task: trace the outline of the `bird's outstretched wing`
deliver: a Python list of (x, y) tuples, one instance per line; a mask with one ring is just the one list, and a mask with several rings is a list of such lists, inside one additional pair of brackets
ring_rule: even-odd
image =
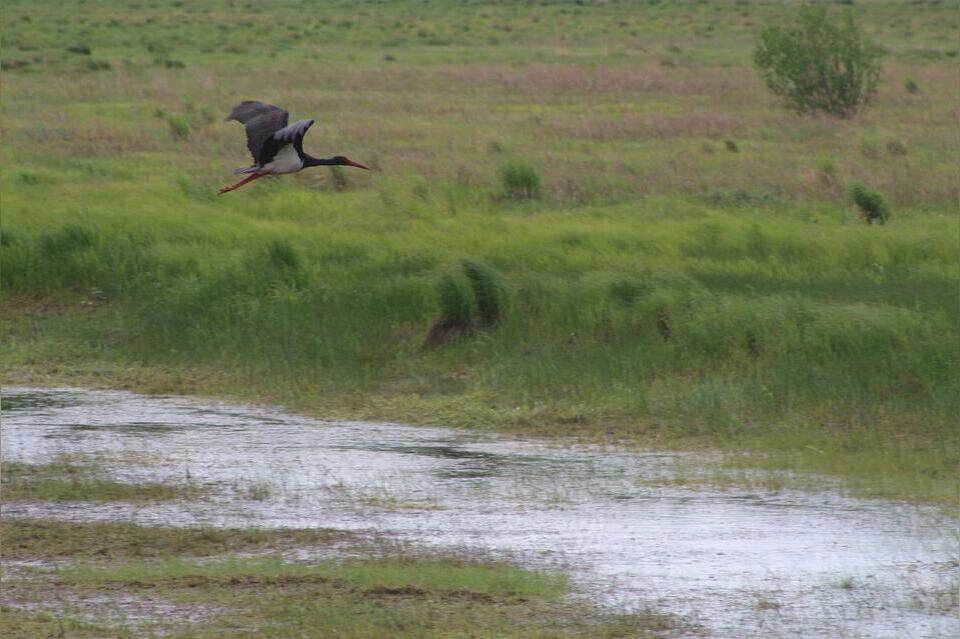
[(287, 144), (293, 144), (296, 151), (302, 157), (304, 153), (302, 145), (303, 138), (311, 126), (314, 124), (315, 120), (309, 119), (296, 122), (277, 131), (273, 135), (273, 139), (279, 148)]
[(235, 120), (244, 124), (247, 137), (247, 145), (256, 164), (261, 166), (270, 160), (276, 151), (275, 147), (271, 142), (275, 134), (287, 127), (289, 116), (288, 112), (280, 107), (256, 101), (243, 101), (235, 107), (227, 117), (227, 121)]

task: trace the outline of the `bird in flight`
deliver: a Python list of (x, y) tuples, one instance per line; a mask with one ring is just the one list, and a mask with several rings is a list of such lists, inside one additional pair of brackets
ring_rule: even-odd
[(253, 157), (254, 163), (248, 167), (237, 169), (235, 173), (249, 175), (238, 183), (221, 188), (217, 194), (223, 195), (265, 175), (279, 175), (298, 172), (307, 167), (320, 166), (350, 166), (365, 169), (369, 168), (341, 155), (325, 159), (316, 158), (304, 152), (302, 143), (306, 133), (314, 123), (313, 119), (303, 120), (288, 125), (289, 112), (279, 107), (256, 101), (243, 101), (232, 110), (227, 119), (241, 122), (245, 127), (248, 148)]

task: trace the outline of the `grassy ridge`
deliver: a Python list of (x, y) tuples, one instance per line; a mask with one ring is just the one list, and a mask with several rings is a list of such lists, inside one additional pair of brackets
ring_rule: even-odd
[[(956, 14), (938, 6), (872, 2), (855, 8), (869, 30), (889, 50), (888, 75), (877, 105), (859, 120), (799, 119), (764, 96), (749, 62), (752, 28), (784, 14), (779, 3), (553, 6), (379, 7), (325, 4), (306, 18), (291, 4), (239, 17), (220, 2), (95, 10), (72, 23), (53, 16), (53, 2), (16, 24), (7, 41), (30, 63), (5, 74), (4, 127), (17, 163), (0, 171), (4, 200), (2, 266), (3, 360), (6, 380), (61, 380), (252, 396), (328, 414), (488, 426), (519, 432), (607, 435), (638, 441), (761, 450), (768, 464), (846, 474), (862, 491), (949, 501), (955, 494), (958, 337), (956, 179), (951, 75), (957, 53), (948, 37)], [(228, 169), (245, 161), (240, 131), (215, 122), (235, 100), (252, 96), (282, 103), (297, 117), (328, 114), (309, 143), (382, 168), (341, 178), (319, 171), (272, 182), (264, 180), (220, 199), (212, 195)], [(438, 282), (460, 277), (465, 259), (493, 270), (503, 290), (500, 322), (451, 344), (423, 349), (425, 331), (441, 312)], [(844, 186), (854, 179), (886, 193), (895, 208), (887, 226), (866, 226), (844, 201)], [(541, 177), (537, 197), (518, 201), (515, 187), (499, 184), (498, 169), (520, 158)], [(196, 26), (197, 14), (222, 26), (212, 40)], [(63, 51), (63, 41), (90, 46), (91, 56)], [(110, 60), (110, 70), (90, 70), (85, 58)]]

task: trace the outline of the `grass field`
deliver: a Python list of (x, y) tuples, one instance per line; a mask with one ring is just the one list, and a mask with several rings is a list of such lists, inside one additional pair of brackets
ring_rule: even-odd
[[(957, 10), (949, 3), (861, 1), (832, 11), (852, 11), (886, 52), (884, 81), (875, 104), (855, 120), (795, 116), (765, 92), (750, 61), (755, 32), (791, 10), (782, 2), (426, 3), (36, 2), (9, 1), (4, 8), (2, 291), (2, 377), (5, 382), (77, 384), (231, 396), (278, 403), (320, 415), (484, 427), (522, 434), (575, 435), (651, 446), (712, 447), (749, 453), (745, 463), (840, 474), (859, 492), (954, 504), (958, 463), (958, 247)], [(304, 146), (315, 155), (345, 154), (378, 170), (336, 173), (318, 169), (215, 196), (233, 168), (248, 164), (241, 128), (221, 119), (240, 99), (260, 99), (288, 107), (292, 118), (318, 118)], [(445, 344), (424, 348), (424, 336), (441, 313), (441, 281), (474, 307), (463, 259), (492, 274), (500, 319)], [(845, 188), (856, 180), (886, 195), (894, 212), (887, 225), (866, 225), (844, 198)], [(511, 165), (539, 177), (539, 194), (504, 184)]]

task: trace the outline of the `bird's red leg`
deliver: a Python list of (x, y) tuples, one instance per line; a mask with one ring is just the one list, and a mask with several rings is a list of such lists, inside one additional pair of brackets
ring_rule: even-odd
[(249, 176), (237, 183), (231, 186), (227, 186), (222, 188), (218, 191), (218, 196), (236, 189), (254, 180), (269, 174), (267, 173), (256, 173)]

